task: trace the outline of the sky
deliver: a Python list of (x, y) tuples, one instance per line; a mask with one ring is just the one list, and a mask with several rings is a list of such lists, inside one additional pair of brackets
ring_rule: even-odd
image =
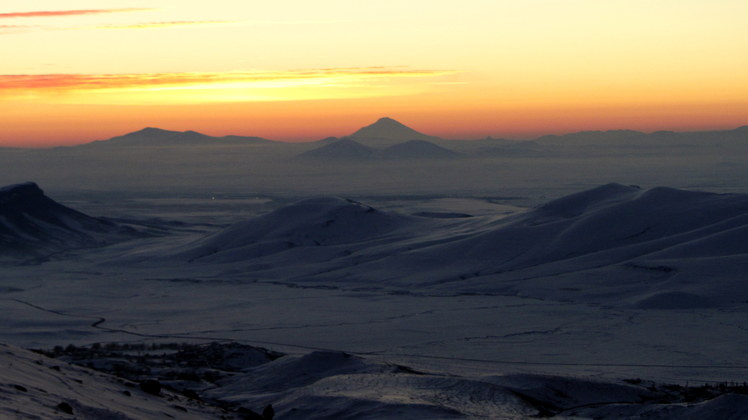
[(191, 0), (3, 0), (0, 13), (0, 146), (39, 147), (82, 143), (111, 137), (151, 126), (174, 130), (194, 130), (213, 135), (249, 135), (289, 141), (303, 141), (348, 134), (387, 115), (423, 132), (448, 138), (531, 138), (544, 134), (599, 129), (677, 130), (728, 129), (748, 124), (748, 2), (742, 0), (278, 0), (271, 2), (236, 0), (195, 1)]

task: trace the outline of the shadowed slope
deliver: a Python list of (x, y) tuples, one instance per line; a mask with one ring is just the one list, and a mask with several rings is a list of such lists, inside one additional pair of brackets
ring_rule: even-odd
[(109, 243), (131, 236), (136, 232), (105, 220), (94, 218), (64, 206), (45, 196), (42, 190), (35, 183), (30, 182), (0, 188), (0, 256), (19, 258), (45, 255), (50, 253), (67, 249), (92, 246)]

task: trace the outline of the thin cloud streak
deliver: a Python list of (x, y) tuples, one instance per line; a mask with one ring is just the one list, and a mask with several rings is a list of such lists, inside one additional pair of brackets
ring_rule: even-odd
[[(232, 25), (239, 22), (234, 21), (171, 21), (167, 22), (151, 22), (134, 24), (124, 25), (108, 25), (96, 26), (95, 29), (115, 29), (119, 30), (136, 29), (154, 29), (205, 25), (211, 26)], [(88, 28), (80, 28), (84, 30)]]
[[(84, 30), (136, 30), (180, 28), (200, 26), (208, 27), (231, 26), (266, 26), (289, 25), (300, 25), (323, 24), (338, 23), (342, 21), (322, 20), (269, 21), (232, 21), (216, 20), (214, 21), (175, 21), (145, 22), (129, 24), (116, 24), (92, 26), (71, 26), (71, 27), (40, 25), (0, 25), (0, 35), (13, 34), (22, 32), (43, 31)], [(150, 10), (156, 9), (115, 9), (123, 11)], [(62, 16), (61, 13), (56, 16)]]
[(180, 88), (218, 84), (301, 81), (306, 80), (356, 80), (370, 78), (390, 78), (442, 76), (457, 73), (453, 70), (417, 70), (374, 68), (321, 69), (271, 72), (186, 73), (115, 74), (49, 74), (27, 75), (0, 75), (0, 98), (4, 92), (20, 91), (45, 91), (116, 89), (140, 89), (173, 87)]
[(133, 12), (142, 11), (150, 11), (156, 9), (148, 8), (120, 8), (118, 9), (93, 9), (71, 10), (47, 11), (14, 12), (8, 13), (0, 13), (0, 19), (19, 18), (55, 17), (77, 16), (84, 15), (104, 14), (113, 13)]
[(11, 35), (39, 30), (41, 26), (23, 25), (0, 25), (0, 35)]
[(149, 22), (121, 25), (104, 25), (93, 27), (81, 27), (77, 29), (116, 29), (120, 30), (133, 29), (143, 29), (166, 28), (203, 25), (210, 26), (269, 26), (292, 25), (305, 25), (326, 24), (339, 23), (344, 21), (334, 20), (292, 20), (290, 21), (177, 21), (155, 22)]

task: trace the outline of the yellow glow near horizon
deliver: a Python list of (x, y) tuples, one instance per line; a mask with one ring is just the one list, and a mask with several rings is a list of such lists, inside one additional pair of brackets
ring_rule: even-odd
[(397, 79), (431, 78), (452, 75), (455, 71), (373, 68), (355, 68), (351, 69), (325, 69), (273, 72), (182, 73), (85, 75), (80, 74), (20, 75), (0, 76), (0, 102), (41, 101), (51, 104), (153, 105), (174, 104), (190, 104), (211, 102), (278, 101), (367, 97), (404, 95), (423, 90), (422, 83), (402, 83)]
[[(443, 122), (446, 117), (455, 128), (447, 131), (493, 135), (569, 128), (559, 120), (586, 108), (590, 122), (574, 117), (579, 126), (650, 127), (662, 106), (662, 128), (713, 127), (716, 121), (734, 126), (748, 123), (748, 28), (743, 21), (748, 14), (748, 2), (735, 0), (565, 0), (427, 0), (355, 2), (341, 0), (258, 2), (219, 0), (213, 2), (152, 0), (110, 0), (104, 8), (99, 0), (70, 0), (62, 7), (56, 0), (36, 0), (29, 2), (5, 2), (0, 11), (0, 144), (30, 138), (19, 124), (43, 124), (44, 115), (29, 115), (11, 121), (22, 103), (36, 103), (38, 109), (58, 106), (97, 106), (94, 111), (112, 115), (105, 107), (184, 105), (232, 103), (237, 117), (240, 109), (261, 113), (263, 108), (243, 107), (242, 103), (318, 101), (318, 115), (336, 113), (341, 120), (348, 115), (343, 108), (374, 119), (382, 115), (409, 114), (417, 108), (432, 113), (430, 120)], [(494, 121), (504, 121), (510, 110), (523, 110), (524, 130), (514, 124), (504, 129), (477, 115), (495, 115)], [(27, 81), (47, 75), (73, 83), (65, 86), (11, 85), (25, 77)], [(163, 120), (200, 124), (178, 107), (161, 113)], [(624, 112), (628, 119), (592, 112), (596, 109), (632, 109), (637, 107), (650, 113)], [(77, 128), (58, 126), (59, 139), (70, 138)], [(349, 69), (336, 72), (313, 70), (310, 76), (297, 69)], [(387, 74), (364, 74), (366, 69), (383, 68)], [(158, 75), (179, 75), (171, 83)], [(683, 114), (683, 124), (677, 124), (678, 108)], [(288, 120), (297, 119), (289, 110)]]

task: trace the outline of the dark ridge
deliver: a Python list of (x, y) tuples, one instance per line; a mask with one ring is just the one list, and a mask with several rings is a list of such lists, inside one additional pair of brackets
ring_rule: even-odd
[[(0, 204), (6, 205), (25, 200), (32, 199), (36, 197), (43, 196), (43, 192), (36, 183), (32, 182), (23, 183), (11, 185), (0, 188)], [(4, 211), (4, 207), (0, 208), (0, 212)]]
[(33, 181), (0, 188), (0, 213), (3, 223), (0, 223), (0, 257), (10, 257), (14, 259), (36, 258), (60, 251), (109, 243), (132, 237), (138, 233), (133, 229), (124, 227), (103, 219), (92, 217), (60, 204), (46, 196), (42, 190)]
[(423, 159), (430, 158), (450, 158), (458, 156), (456, 152), (429, 142), (424, 140), (412, 140), (397, 144), (384, 149), (380, 154), (386, 158), (419, 158)]

